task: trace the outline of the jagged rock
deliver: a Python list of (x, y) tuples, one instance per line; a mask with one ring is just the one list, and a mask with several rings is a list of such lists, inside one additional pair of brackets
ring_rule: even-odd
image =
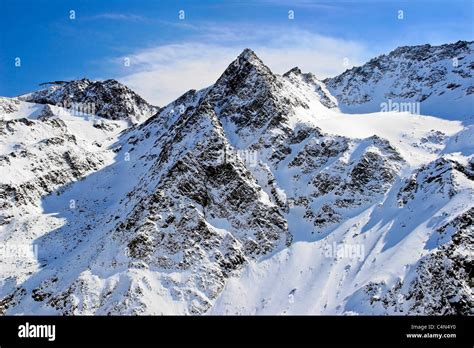
[(474, 115), (472, 109), (473, 101), (472, 97), (474, 61), (473, 42), (459, 41), (455, 43), (438, 46), (424, 45), (399, 47), (386, 55), (382, 55), (371, 60), (363, 66), (352, 68), (337, 76), (323, 80), (331, 94), (337, 99), (338, 105), (342, 111), (354, 113), (384, 111), (384, 106), (391, 101), (399, 110), (428, 115), (434, 115), (449, 119), (461, 119), (472, 123)]
[(149, 104), (142, 98), (127, 87), (114, 80), (98, 81), (92, 81), (84, 78), (80, 80), (75, 80), (60, 84), (55, 84), (45, 89), (18, 97), (22, 100), (35, 103), (57, 105), (81, 114), (93, 114), (111, 120), (126, 120), (132, 123), (143, 121), (157, 112), (158, 108)]
[[(358, 125), (339, 112), (350, 98), (364, 103), (374, 101), (374, 93), (364, 94), (355, 87), (382, 81), (393, 70), (383, 67), (397, 57), (432, 66), (435, 79), (445, 78), (449, 91), (457, 93), (466, 86), (451, 77), (453, 73), (467, 77), (464, 61), (457, 72), (439, 70), (439, 58), (449, 59), (454, 52), (460, 58), (471, 44), (450, 46), (404, 48), (326, 83), (335, 88), (347, 83), (358, 93), (333, 97), (323, 81), (296, 68), (281, 76), (273, 73), (250, 49), (244, 50), (213, 85), (200, 91), (192, 90), (158, 111), (115, 80), (96, 82), (85, 80), (55, 83), (48, 88), (16, 99), (0, 99), (0, 167), (6, 175), (0, 185), (0, 240), (38, 246), (38, 254), (19, 259), (0, 259), (0, 314), (41, 313), (68, 315), (83, 314), (183, 314), (224, 313), (234, 305), (232, 313), (282, 313), (435, 314), (472, 313), (470, 284), (472, 235), (472, 204), (474, 164), (469, 147), (463, 146), (470, 133), (461, 124), (421, 116), (413, 120), (397, 114), (360, 116)], [(74, 117), (60, 108), (66, 103), (94, 103), (97, 115)], [(361, 254), (353, 258), (323, 251), (332, 246), (363, 246)], [(408, 89), (403, 98), (432, 99), (426, 89), (421, 96)], [(26, 100), (45, 105), (27, 104), (35, 113), (19, 114)], [(135, 123), (127, 128), (118, 119)]]

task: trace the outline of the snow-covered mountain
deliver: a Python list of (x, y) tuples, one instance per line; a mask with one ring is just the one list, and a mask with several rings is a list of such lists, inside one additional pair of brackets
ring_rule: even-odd
[(425, 45), (400, 47), (386, 55), (382, 55), (371, 60), (363, 66), (353, 68), (336, 77), (323, 80), (329, 90), (337, 99), (340, 110), (344, 112), (353, 113), (377, 112), (382, 110), (407, 111), (436, 116), (451, 120), (462, 120), (469, 124), (474, 124), (474, 89), (473, 85), (474, 73), (474, 42), (459, 41), (455, 43), (438, 46)]
[(87, 114), (93, 114), (107, 119), (118, 120), (126, 120), (132, 123), (137, 123), (146, 119), (157, 112), (159, 108), (149, 104), (141, 97), (124, 85), (112, 79), (104, 81), (92, 81), (86, 78), (80, 80), (66, 81), (57, 81), (49, 83), (50, 87), (18, 97), (20, 100), (34, 103), (55, 105)]
[[(150, 117), (153, 108), (125, 88), (111, 93), (91, 93), (90, 82), (75, 81), (21, 97), (0, 99), (0, 139), (2, 180), (0, 190), (0, 235), (6, 256), (0, 260), (0, 312), (4, 314), (428, 314), (473, 313), (472, 277), (474, 189), (473, 127), (464, 122), (394, 111), (354, 114), (341, 113), (341, 101), (351, 95), (330, 93), (336, 79), (324, 82), (296, 68), (281, 76), (273, 73), (252, 51), (246, 48), (210, 88), (189, 91)], [(83, 102), (92, 95), (96, 105), (118, 105), (125, 100), (129, 108), (105, 116), (72, 113), (62, 102), (66, 95), (72, 103)], [(435, 49), (423, 68), (428, 69), (439, 60)], [(18, 257), (14, 247), (35, 245)], [(148, 119), (130, 126), (142, 114)]]

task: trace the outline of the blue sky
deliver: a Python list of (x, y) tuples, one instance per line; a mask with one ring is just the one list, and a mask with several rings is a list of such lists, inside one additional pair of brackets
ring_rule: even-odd
[[(321, 78), (337, 74), (354, 65), (360, 65), (373, 56), (388, 52), (398, 46), (429, 43), (438, 44), (473, 39), (474, 2), (470, 0), (422, 0), (312, 1), (308, 0), (214, 1), (208, 0), (184, 1), (120, 0), (102, 1), (80, 0), (0, 0), (0, 95), (13, 96), (37, 89), (39, 83), (55, 80), (67, 80), (85, 77), (96, 79), (115, 78), (127, 84), (155, 104), (163, 105), (191, 88), (201, 88), (212, 83), (243, 48), (250, 47), (277, 73), (282, 73), (297, 65), (305, 71), (311, 71)], [(21, 67), (14, 66), (16, 57), (21, 58)], [(184, 10), (185, 20), (179, 19), (179, 10)], [(294, 10), (294, 19), (290, 20), (287, 13)], [(75, 11), (75, 19), (70, 19), (70, 10)], [(399, 10), (403, 10), (403, 19), (398, 19)]]

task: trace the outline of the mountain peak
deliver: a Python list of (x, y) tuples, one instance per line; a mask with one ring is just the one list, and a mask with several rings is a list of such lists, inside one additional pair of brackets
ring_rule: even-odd
[(261, 61), (260, 59), (253, 50), (249, 48), (245, 48), (238, 57), (239, 60), (244, 60), (249, 61), (254, 60), (256, 59)]
[[(471, 314), (470, 254), (474, 221), (474, 164), (472, 142), (474, 127), (425, 116), (425, 103), (414, 117), (400, 109), (381, 112), (381, 102), (410, 103), (426, 95), (432, 105), (454, 114), (474, 100), (473, 55), (462, 51), (462, 42), (457, 49), (421, 47), (396, 57), (386, 55), (329, 81), (334, 97), (323, 82), (295, 67), (283, 76), (272, 73), (250, 48), (243, 51), (213, 86), (187, 92), (138, 126), (126, 127), (126, 123), (107, 120), (144, 120), (154, 108), (128, 88), (114, 80), (98, 81), (82, 79), (49, 83), (42, 90), (17, 98), (0, 98), (0, 166), (4, 179), (0, 184), (0, 244), (31, 246), (31, 250), (10, 248), (10, 256), (21, 251), (21, 257), (6, 257), (0, 263), (0, 315), (36, 314), (77, 315), (262, 314), (395, 315)], [(347, 115), (334, 96), (338, 96), (344, 107), (368, 104), (376, 113)], [(94, 106), (94, 114), (104, 118), (74, 117), (75, 102)], [(28, 106), (23, 100), (44, 104)], [(58, 111), (71, 110), (64, 118)]]
[(95, 115), (106, 118), (116, 120), (126, 120), (132, 123), (136, 123), (156, 113), (157, 108), (149, 104), (141, 97), (129, 88), (115, 80), (111, 79), (103, 81), (96, 81), (83, 78), (78, 80), (48, 82), (41, 85), (48, 85), (48, 87), (19, 97), (20, 100), (41, 104), (47, 104), (61, 106), (67, 108), (74, 107), (74, 104), (87, 104), (93, 108)]
[(265, 70), (271, 73), (270, 69), (264, 64), (262, 60), (258, 57), (254, 51), (249, 48), (245, 48), (239, 55), (231, 64), (230, 66), (239, 67), (252, 66), (260, 68)]
[(301, 69), (299, 67), (295, 67), (291, 69), (282, 75), (285, 77), (287, 77), (292, 74), (299, 75), (303, 74), (302, 73)]
[(255, 53), (252, 49), (246, 48), (242, 52), (233, 62), (231, 62), (220, 78), (216, 81), (216, 85), (219, 85), (225, 81), (229, 82), (229, 80), (239, 84), (239, 80), (242, 81), (251, 76), (258, 76), (263, 77), (266, 79), (274, 80), (274, 75), (271, 71)]

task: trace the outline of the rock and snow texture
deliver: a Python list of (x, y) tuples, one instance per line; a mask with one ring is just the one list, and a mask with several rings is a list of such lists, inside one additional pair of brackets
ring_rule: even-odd
[[(0, 98), (0, 164), (2, 175), (0, 190), (0, 238), (5, 258), (0, 259), (0, 314), (13, 314), (473, 314), (472, 284), (474, 169), (472, 129), (465, 121), (469, 115), (453, 111), (451, 120), (402, 112), (375, 112), (371, 114), (347, 114), (342, 102), (355, 96), (341, 91), (356, 81), (365, 92), (378, 91), (377, 81), (392, 79), (397, 70), (364, 66), (363, 73), (378, 79), (347, 78), (350, 71), (326, 83), (296, 68), (281, 76), (273, 73), (252, 51), (246, 48), (213, 85), (200, 91), (192, 90), (160, 110), (156, 110), (127, 88), (114, 82), (73, 81), (17, 98)], [(453, 49), (465, 74), (473, 72), (467, 57), (459, 59), (470, 43), (459, 43), (437, 47), (398, 48), (396, 57), (417, 57), (416, 69), (435, 70)], [(95, 103), (97, 115), (71, 113), (63, 103)], [(458, 103), (469, 103), (472, 80), (463, 80)], [(15, 246), (33, 246), (19, 257), (15, 256)], [(442, 83), (460, 83), (451, 70)], [(440, 86), (423, 85), (424, 91)]]
[(340, 111), (354, 113), (377, 112), (384, 108), (395, 111), (404, 111), (418, 112), (424, 115), (432, 115), (451, 120), (462, 120), (470, 124), (474, 123), (474, 42), (459, 41), (455, 43), (438, 46), (425, 45), (400, 47), (386, 55), (382, 55), (371, 60), (363, 66), (350, 69), (338, 76), (324, 80), (329, 90), (337, 98)]
[(157, 112), (158, 108), (149, 104), (142, 98), (127, 87), (114, 80), (98, 81), (92, 81), (84, 78), (84, 79), (66, 82), (62, 81), (51, 82), (49, 87), (38, 91), (18, 97), (21, 100), (34, 103), (55, 105), (76, 110), (83, 113), (96, 115), (107, 119), (118, 120), (126, 120), (132, 123), (137, 123), (145, 120)]

